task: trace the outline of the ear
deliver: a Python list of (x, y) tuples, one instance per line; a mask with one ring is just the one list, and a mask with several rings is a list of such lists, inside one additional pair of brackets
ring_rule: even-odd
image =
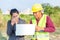
[(42, 13), (44, 13), (44, 10), (41, 10)]
[(18, 16), (19, 18), (19, 15)]

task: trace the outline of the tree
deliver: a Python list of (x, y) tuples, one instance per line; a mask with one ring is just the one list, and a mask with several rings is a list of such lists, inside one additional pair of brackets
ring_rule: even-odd
[(47, 4), (43, 4), (44, 12), (44, 13), (49, 15), (49, 16), (54, 13), (54, 10), (52, 6), (48, 3)]

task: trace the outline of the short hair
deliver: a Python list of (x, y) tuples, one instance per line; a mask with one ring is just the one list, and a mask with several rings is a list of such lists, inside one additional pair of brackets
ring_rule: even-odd
[(10, 14), (12, 17), (13, 13), (15, 13), (19, 14), (19, 11), (18, 10), (14, 8), (15, 9), (11, 9)]

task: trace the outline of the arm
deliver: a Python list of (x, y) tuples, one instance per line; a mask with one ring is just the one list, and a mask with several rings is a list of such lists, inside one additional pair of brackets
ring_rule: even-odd
[(9, 35), (13, 34), (12, 33), (13, 28), (10, 21), (8, 21), (7, 26), (7, 34)]
[(47, 20), (46, 27), (44, 30), (46, 32), (54, 32), (55, 30), (55, 28), (52, 21), (51, 20), (49, 16), (47, 16)]

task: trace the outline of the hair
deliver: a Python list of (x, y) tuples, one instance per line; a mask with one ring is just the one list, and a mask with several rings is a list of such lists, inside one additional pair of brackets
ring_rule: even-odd
[(14, 8), (15, 9), (11, 9), (10, 14), (12, 17), (13, 13), (15, 13), (19, 14), (19, 11), (18, 10)]

